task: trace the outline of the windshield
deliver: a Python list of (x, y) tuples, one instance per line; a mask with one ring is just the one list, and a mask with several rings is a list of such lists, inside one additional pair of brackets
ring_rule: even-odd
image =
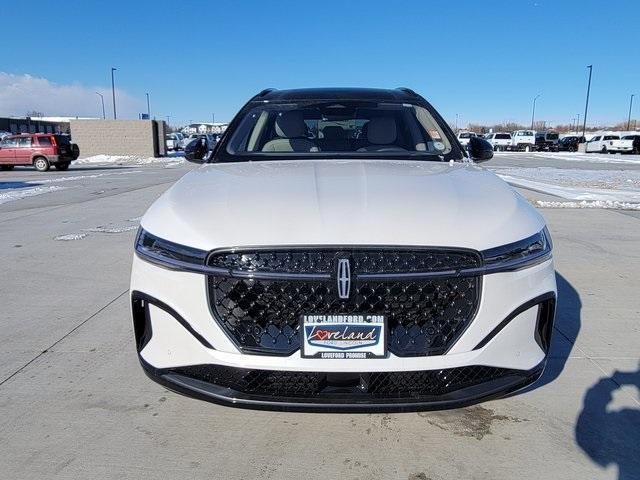
[(282, 104), (261, 104), (248, 109), (226, 144), (226, 153), (232, 156), (249, 156), (251, 160), (267, 159), (274, 156), (280, 158), (288, 156), (297, 157), (319, 158), (328, 154), (338, 157), (422, 157), (432, 160), (439, 160), (452, 151), (452, 146), (443, 129), (427, 109), (418, 105), (338, 100), (334, 101), (290, 103)]

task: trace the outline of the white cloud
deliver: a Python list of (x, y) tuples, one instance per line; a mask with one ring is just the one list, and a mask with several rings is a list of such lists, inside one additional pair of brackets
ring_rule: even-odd
[[(42, 112), (46, 116), (72, 116), (97, 117), (102, 115), (100, 100), (96, 92), (104, 95), (106, 115), (108, 119), (112, 114), (112, 99), (110, 87), (91, 87), (76, 83), (67, 85), (54, 83), (45, 78), (37, 77), (27, 74), (13, 74), (0, 72), (0, 116), (23, 116), (30, 111)], [(139, 112), (147, 111), (144, 102), (133, 97), (126, 92), (116, 88), (116, 103), (118, 118), (137, 118)]]

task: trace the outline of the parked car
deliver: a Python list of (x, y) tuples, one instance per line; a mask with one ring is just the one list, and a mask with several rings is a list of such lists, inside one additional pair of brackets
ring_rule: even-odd
[(490, 133), (486, 134), (484, 138), (493, 146), (494, 151), (504, 151), (511, 147), (511, 143), (512, 141), (510, 133), (497, 132), (499, 133)]
[(620, 139), (619, 135), (611, 134), (599, 134), (592, 137), (586, 144), (586, 153), (592, 152), (607, 153), (609, 149), (613, 146), (613, 141)]
[(174, 151), (179, 149), (180, 148), (180, 144), (181, 138), (175, 133), (165, 134), (165, 139), (166, 149), (169, 151)]
[(561, 151), (575, 152), (578, 150), (579, 144), (586, 142), (585, 138), (581, 136), (565, 136), (559, 140), (558, 145), (558, 150)]
[(529, 152), (535, 150), (536, 146), (536, 132), (532, 130), (518, 130), (511, 133), (512, 138), (511, 147), (512, 150), (523, 151)]
[(70, 143), (69, 135), (47, 134), (24, 134), (5, 137), (0, 143), (0, 169), (5, 170), (11, 170), (17, 165), (33, 165), (38, 171), (45, 172), (53, 165), (57, 170), (67, 170), (71, 162), (77, 159), (80, 153), (77, 145)]
[(461, 131), (457, 133), (457, 138), (461, 145), (465, 147), (469, 144), (469, 142), (472, 137), (476, 137), (476, 134), (473, 132), (465, 131)]
[(626, 135), (617, 140), (612, 140), (607, 148), (609, 153), (640, 153), (640, 135)]
[(544, 131), (540, 131), (535, 133), (535, 151), (558, 151), (559, 134), (556, 132)]
[[(305, 89), (260, 92), (241, 109), (205, 166), (188, 173), (159, 198), (143, 216), (135, 244), (130, 289), (135, 344), (142, 367), (150, 377), (173, 391), (228, 405), (266, 408), (352, 410), (442, 408), (466, 405), (523, 388), (541, 377), (553, 332), (556, 285), (551, 238), (540, 213), (494, 173), (471, 164), (492, 158), (494, 149), (486, 140), (470, 137), (468, 151), (462, 148), (448, 125), (426, 100), (409, 89)], [(204, 147), (185, 158), (202, 164)], [(364, 126), (365, 136), (350, 135), (355, 124)], [(332, 138), (310, 135), (321, 130)]]

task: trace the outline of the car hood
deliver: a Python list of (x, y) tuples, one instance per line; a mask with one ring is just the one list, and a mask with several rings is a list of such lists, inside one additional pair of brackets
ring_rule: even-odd
[(544, 227), (544, 220), (527, 201), (491, 172), (469, 163), (446, 163), (421, 161), (345, 160), (268, 161), (206, 165), (187, 174), (156, 201), (142, 219), (141, 227), (153, 234), (174, 242), (206, 250), (223, 247), (301, 245), (401, 245), (466, 247), (480, 250), (516, 241), (536, 233)]

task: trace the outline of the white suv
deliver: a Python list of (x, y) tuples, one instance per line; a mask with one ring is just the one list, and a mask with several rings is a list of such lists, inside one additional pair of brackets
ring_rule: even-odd
[[(460, 149), (450, 128), (429, 103), (411, 90), (341, 89), (262, 91), (243, 107), (216, 148), (208, 163), (184, 176), (152, 205), (142, 219), (133, 257), (130, 292), (135, 339), (140, 362), (148, 376), (176, 392), (228, 405), (284, 409), (367, 410), (441, 408), (466, 405), (518, 390), (536, 380), (542, 373), (549, 349), (557, 291), (549, 233), (539, 212), (497, 176), (471, 162), (489, 160), (494, 153), (487, 141), (471, 137), (468, 154)], [(188, 160), (201, 161), (205, 148), (187, 154)]]
[(616, 149), (613, 145), (613, 141), (620, 140), (620, 136), (613, 134), (599, 134), (592, 137), (586, 144), (586, 152), (591, 152), (608, 153), (610, 148), (613, 153)]

